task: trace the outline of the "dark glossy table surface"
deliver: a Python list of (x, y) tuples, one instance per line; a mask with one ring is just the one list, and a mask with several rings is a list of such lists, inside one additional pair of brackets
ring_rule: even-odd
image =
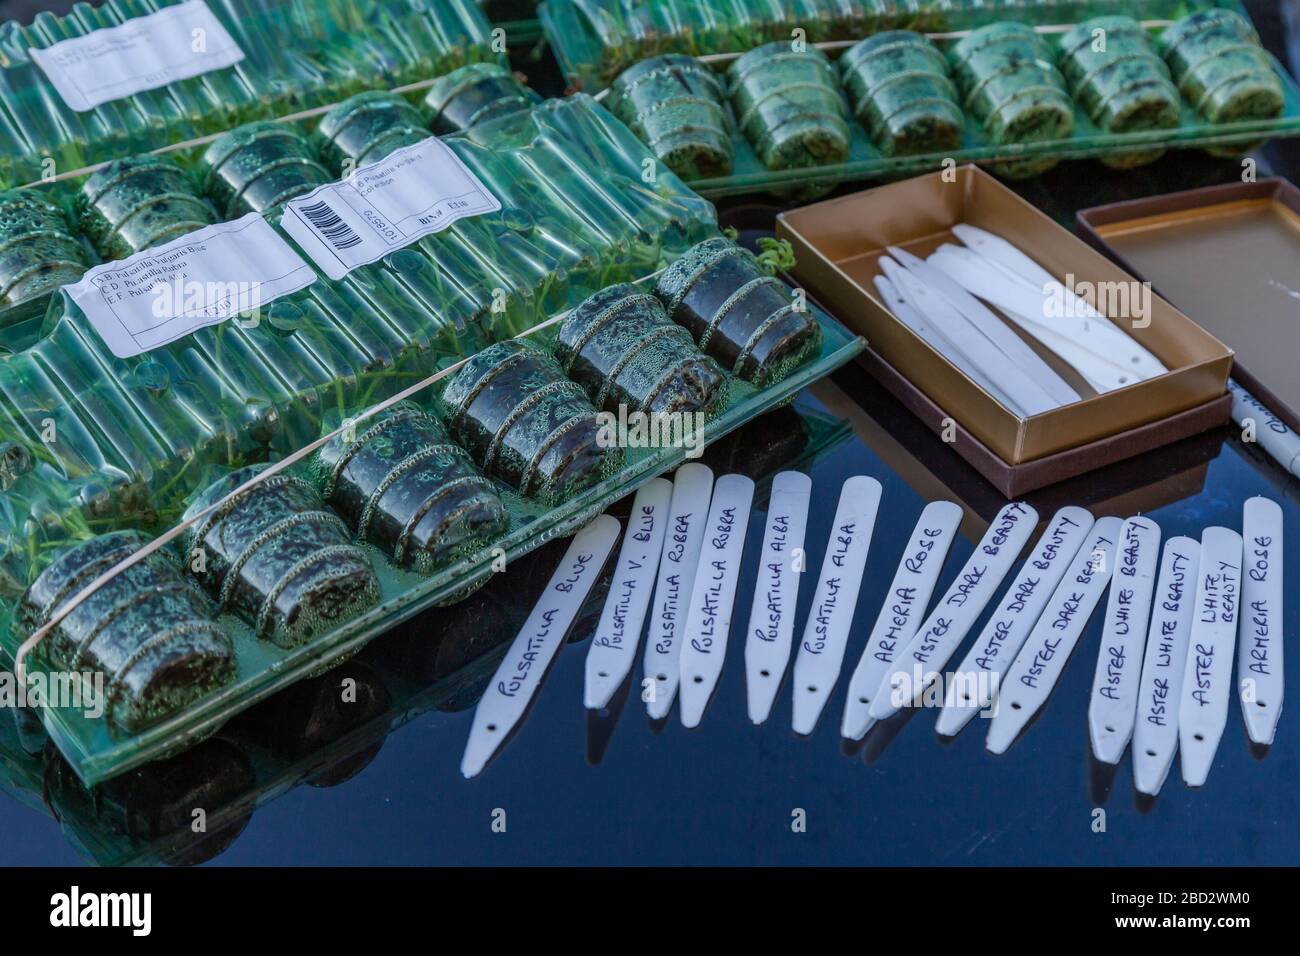
[[(1095, 614), (1050, 702), (1025, 736), (1000, 758), (986, 753), (979, 719), (950, 744), (937, 739), (928, 709), (875, 730), (861, 749), (844, 748), (838, 732), (846, 684), (907, 536), (925, 502), (943, 497), (962, 503), (968, 514), (939, 584), (950, 581), (1003, 499), (938, 438), (927, 432), (856, 366), (709, 454), (716, 470), (736, 469), (760, 476), (789, 465), (809, 471), (816, 491), (808, 531), (810, 565), (819, 563), (839, 485), (854, 473), (879, 478), (884, 496), (843, 674), (813, 736), (791, 732), (789, 679), (767, 724), (754, 728), (746, 717), (742, 635), (735, 628), (719, 689), (698, 730), (649, 725), (635, 689), (608, 714), (590, 719), (581, 705), (585, 646), (600, 608), (597, 594), (559, 656), (522, 727), (480, 778), (466, 782), (457, 771), (473, 715), (475, 683), (483, 681), (560, 555), (555, 544), (516, 566), (465, 604), (425, 614), (344, 666), (363, 690), (359, 711), (337, 707), (334, 674), (301, 686), (247, 714), (191, 756), (87, 795), (41, 743), (38, 733), (0, 712), (0, 865), (211, 861), (216, 864), (827, 864), (1295, 864), (1300, 858), (1300, 700), (1284, 708), (1271, 752), (1251, 754), (1236, 701), (1206, 787), (1189, 791), (1174, 768), (1161, 796), (1148, 806), (1135, 799), (1129, 757), (1108, 776), (1090, 761), (1086, 710), (1101, 627)], [(1149, 514), (1169, 537), (1217, 524), (1240, 527), (1242, 501), (1259, 493), (1282, 501), (1288, 529), (1286, 565), (1300, 570), (1300, 484), (1224, 428), (1029, 496), (1044, 517), (1062, 504), (1083, 504), (1098, 514)], [(1082, 206), (1239, 178), (1240, 165), (1176, 153), (1141, 171), (1115, 174), (1094, 163), (1070, 163), (1018, 189), (1064, 223)], [(1269, 145), (1256, 154), (1260, 172), (1300, 177), (1300, 142)], [(751, 598), (763, 514), (754, 512), (737, 606), (743, 621)], [(1270, 46), (1284, 58), (1287, 33), (1272, 5), (1248, 4)], [(723, 208), (723, 219), (750, 230), (769, 225), (773, 208), (752, 202)], [(204, 807), (212, 824), (204, 841), (187, 829), (193, 807)], [(1300, 631), (1300, 599), (1286, 607), (1285, 631)], [(797, 619), (801, 627), (813, 590), (804, 582)], [(1300, 687), (1300, 651), (1288, 664), (1292, 688)], [(1105, 832), (1093, 830), (1098, 807), (1105, 809)], [(806, 832), (791, 829), (798, 810), (806, 816)], [(493, 829), (504, 810), (505, 833)]]

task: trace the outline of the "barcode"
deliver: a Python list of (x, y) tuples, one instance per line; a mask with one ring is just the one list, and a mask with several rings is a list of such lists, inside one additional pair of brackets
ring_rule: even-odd
[(300, 207), (300, 211), (319, 234), (337, 249), (349, 249), (361, 243), (361, 238), (324, 200), (313, 204)]

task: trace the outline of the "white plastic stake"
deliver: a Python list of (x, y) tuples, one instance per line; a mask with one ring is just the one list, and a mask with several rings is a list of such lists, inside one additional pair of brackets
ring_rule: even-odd
[(991, 720), (985, 747), (995, 754), (1004, 753), (1038, 710), (1043, 706), (1063, 671), (1113, 572), (1116, 544), (1122, 523), (1118, 517), (1105, 517), (1097, 520), (1020, 652), (1006, 673), (997, 698), (996, 712)]
[(813, 600), (793, 669), (793, 729), (800, 734), (811, 734), (839, 675), (864, 573), (881, 497), (881, 485), (875, 478), (855, 476), (845, 480), (831, 529)]
[(643, 666), (645, 683), (643, 689), (648, 715), (655, 720), (664, 719), (670, 710), (678, 689), (681, 641), (679, 634), (694, 583), (696, 569), (704, 538), (704, 528), (712, 493), (713, 473), (707, 466), (697, 463), (688, 463), (679, 467), (673, 478), (673, 490), (653, 601)]
[(1238, 681), (1244, 721), (1250, 738), (1256, 744), (1271, 746), (1282, 707), (1284, 686), (1283, 648), (1283, 512), (1276, 502), (1262, 497), (1253, 497), (1245, 502), (1243, 520), (1244, 560), (1238, 666)]
[(722, 672), (754, 491), (754, 481), (743, 475), (727, 474), (716, 481), (705, 529), (705, 536), (685, 621), (681, 654), (681, 691), (680, 715), (683, 726), (690, 728), (698, 726)]
[(777, 474), (773, 480), (745, 648), (748, 714), (752, 723), (761, 724), (766, 720), (782, 682), (790, 655), (799, 585), (806, 563), (804, 543), (812, 480), (802, 472), (786, 471)]
[(1205, 783), (1226, 724), (1229, 698), (1232, 691), (1232, 663), (1237, 636), (1241, 597), (1242, 538), (1237, 532), (1221, 527), (1209, 527), (1202, 534), (1198, 580), (1189, 647), (1185, 667), (1179, 718), (1179, 749), (1182, 776), (1188, 786), (1199, 787)]
[(1000, 510), (963, 568), (912, 639), (900, 653), (881, 683), (869, 708), (869, 716), (874, 720), (884, 720), (921, 698), (923, 691), (934, 681), (996, 592), (1036, 525), (1039, 516), (1033, 508), (1021, 502), (1012, 502)]
[(962, 516), (962, 508), (951, 502), (936, 500), (925, 507), (904, 547), (903, 554), (859, 661), (849, 682), (847, 701), (841, 725), (841, 736), (854, 740), (860, 740), (874, 723), (869, 714), (871, 700), (895, 658), (897, 651), (912, 639), (925, 616), (944, 563)]
[(1175, 537), (1166, 542), (1163, 550), (1147, 641), (1138, 700), (1138, 715), (1133, 737), (1133, 759), (1135, 786), (1140, 792), (1153, 796), (1159, 793), (1172, 765), (1178, 742), (1178, 716), (1197, 585), (1200, 543), (1188, 537)]
[(604, 708), (631, 671), (639, 643), (661, 555), (672, 487), (666, 479), (656, 478), (642, 487), (635, 495), (611, 585), (597, 629), (588, 650), (585, 673), (584, 702), (588, 709)]
[(1068, 506), (1057, 511), (1034, 546), (1029, 557), (953, 676), (945, 695), (945, 701), (936, 723), (936, 731), (942, 736), (955, 736), (978, 713), (985, 710), (993, 703), (1005, 671), (1014, 660), (1094, 524), (1093, 516), (1083, 508)]
[(601, 514), (577, 533), (543, 593), (500, 663), (476, 709), (470, 734), (461, 764), (461, 772), (466, 778), (477, 776), (523, 715), (617, 541), (620, 529), (618, 519)]
[(1103, 763), (1117, 764), (1131, 739), (1135, 724), (1143, 656), (1160, 551), (1161, 531), (1156, 523), (1145, 517), (1131, 517), (1121, 527), (1088, 713), (1090, 740), (1094, 756)]

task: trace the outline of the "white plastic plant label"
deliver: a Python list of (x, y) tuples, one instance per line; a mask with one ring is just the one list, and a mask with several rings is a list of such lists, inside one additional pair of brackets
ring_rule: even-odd
[(841, 736), (854, 740), (862, 739), (873, 722), (868, 714), (871, 700), (899, 650), (912, 639), (924, 618), (944, 563), (962, 516), (962, 509), (952, 502), (937, 501), (926, 505), (905, 545), (903, 554), (859, 661), (850, 680), (846, 705), (841, 725)]
[(233, 65), (245, 58), (242, 51), (203, 0), (191, 0), (84, 36), (63, 40), (44, 49), (30, 49), (30, 54), (69, 108), (82, 113), (102, 104)]
[(1104, 517), (1096, 521), (1017, 657), (1005, 674), (986, 740), (986, 749), (995, 754), (1004, 753), (1050, 696), (1113, 574), (1117, 542), (1123, 521), (1116, 517)]
[(1035, 509), (1021, 502), (1012, 502), (1000, 510), (962, 569), (912, 639), (900, 653), (878, 689), (869, 709), (869, 716), (876, 721), (887, 719), (904, 707), (922, 699), (923, 693), (939, 678), (940, 672), (990, 601), (1026, 543), (1039, 518)]
[(1132, 736), (1136, 717), (1141, 671), (1160, 549), (1161, 531), (1156, 523), (1145, 517), (1132, 517), (1125, 521), (1120, 531), (1088, 713), (1090, 740), (1094, 756), (1103, 763), (1117, 764)]
[(698, 726), (723, 668), (754, 490), (754, 481), (738, 473), (720, 477), (715, 484), (682, 637), (681, 660), (680, 716), (683, 726), (690, 728)]
[(633, 666), (661, 555), (672, 487), (669, 481), (657, 477), (639, 489), (633, 501), (609, 593), (586, 659), (584, 702), (588, 709), (603, 708), (622, 684)]
[(207, 326), (215, 325), (235, 316), (246, 316), (251, 322), (267, 304), (278, 298), (306, 287), (316, 280), (317, 274), (259, 214), (250, 213), (237, 220), (205, 227), (158, 247), (137, 253), (126, 259), (97, 265), (66, 290), (117, 358), (127, 358), (147, 352)]
[(1283, 514), (1277, 503), (1261, 496), (1245, 501), (1243, 512), (1244, 563), (1242, 582), (1242, 604), (1238, 656), (1238, 682), (1244, 720), (1251, 742), (1261, 745), (1272, 744), (1283, 701)]
[(467, 778), (477, 776), (523, 715), (605, 564), (619, 536), (620, 526), (618, 519), (608, 515), (600, 515), (576, 534), (543, 593), (500, 663), (478, 704), (461, 766), (461, 772)]
[(881, 498), (881, 485), (875, 478), (854, 475), (845, 481), (830, 531), (816, 589), (793, 669), (793, 705), (792, 726), (796, 733), (806, 735), (812, 733), (840, 673), (849, 632), (853, 619)]
[(1196, 540), (1179, 536), (1166, 542), (1163, 550), (1149, 627), (1138, 698), (1138, 713), (1132, 742), (1135, 787), (1138, 791), (1153, 796), (1159, 793), (1172, 765), (1178, 742), (1178, 715), (1198, 577), (1200, 545)]
[(382, 160), (360, 167), (343, 180), (322, 186), (287, 203), (280, 225), (331, 280), (341, 279), (355, 268), (372, 262), (427, 235), (441, 231), (462, 218), (500, 211), (500, 203), (444, 142), (433, 137), (395, 151)]
[(1197, 584), (1189, 646), (1185, 666), (1179, 717), (1179, 750), (1182, 775), (1186, 785), (1197, 787), (1205, 783), (1226, 724), (1229, 698), (1232, 691), (1232, 662), (1237, 639), (1238, 619), (1241, 608), (1241, 570), (1243, 547), (1241, 535), (1227, 528), (1211, 527), (1203, 530)]
[(793, 629), (800, 579), (805, 566), (804, 543), (811, 488), (811, 479), (801, 472), (783, 471), (774, 477), (770, 494), (757, 578), (750, 615), (745, 648), (748, 715), (753, 724), (761, 724), (768, 718), (787, 666), (793, 640)]
[(1001, 599), (994, 612), (955, 673), (945, 693), (944, 706), (936, 722), (936, 732), (944, 736), (955, 736), (976, 715), (992, 704), (1006, 670), (1014, 660), (1094, 524), (1093, 516), (1083, 508), (1068, 505), (1055, 513), (1017, 576)]
[(667, 716), (677, 692), (680, 669), (681, 630), (692, 591), (713, 487), (713, 473), (707, 466), (697, 463), (688, 463), (679, 467), (674, 476), (673, 489), (655, 590), (643, 664), (644, 674), (642, 692), (651, 720), (660, 720)]

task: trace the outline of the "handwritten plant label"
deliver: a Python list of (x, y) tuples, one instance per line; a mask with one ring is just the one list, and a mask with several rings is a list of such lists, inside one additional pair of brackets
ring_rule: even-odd
[(925, 615), (945, 559), (961, 519), (963, 509), (951, 502), (938, 501), (927, 504), (904, 547), (903, 554), (860, 659), (850, 680), (846, 706), (841, 725), (842, 736), (854, 740), (861, 739), (873, 722), (868, 714), (871, 697), (879, 686), (899, 649), (912, 639)]
[(681, 658), (681, 719), (684, 726), (691, 728), (698, 726), (722, 671), (754, 491), (754, 481), (742, 475), (730, 474), (720, 477), (715, 485), (705, 527), (703, 547), (700, 555), (682, 637)]
[(634, 498), (609, 593), (586, 659), (584, 702), (588, 709), (604, 708), (630, 672), (639, 643), (663, 546), (672, 486), (667, 480), (656, 478), (641, 488)]
[(995, 517), (963, 568), (913, 638), (900, 653), (885, 676), (870, 705), (869, 715), (875, 721), (887, 719), (903, 707), (921, 701), (926, 688), (934, 686), (940, 672), (992, 598), (1029, 538), (1038, 520), (1037, 512), (1025, 503), (1013, 502), (1003, 507)]
[(1238, 664), (1238, 682), (1244, 720), (1250, 739), (1256, 744), (1271, 745), (1283, 702), (1283, 514), (1277, 503), (1261, 496), (1246, 500), (1243, 511), (1244, 560), (1242, 582), (1242, 609), (1240, 617)]
[(713, 488), (713, 473), (708, 467), (698, 463), (688, 463), (679, 467), (674, 477), (672, 495), (655, 589), (643, 666), (646, 684), (642, 687), (648, 714), (652, 720), (664, 719), (670, 710), (678, 688), (681, 643), (679, 639), (694, 581), (699, 556), (703, 545), (705, 525)]
[(811, 734), (839, 675), (856, 606), (881, 498), (881, 486), (877, 480), (864, 476), (853, 476), (844, 483), (832, 525), (816, 589), (793, 669), (794, 692), (792, 726), (797, 734)]
[(1016, 657), (1094, 524), (1093, 516), (1083, 508), (1068, 506), (1056, 511), (1030, 555), (950, 681), (936, 726), (937, 733), (954, 737), (978, 713), (985, 710), (993, 703), (1005, 671)]
[(1161, 532), (1156, 523), (1144, 517), (1133, 517), (1125, 521), (1120, 531), (1088, 714), (1091, 747), (1096, 758), (1107, 765), (1118, 763), (1132, 736), (1136, 718), (1141, 671), (1158, 562)]
[(1195, 539), (1176, 536), (1165, 543), (1156, 585), (1138, 696), (1138, 712), (1133, 737), (1134, 786), (1141, 792), (1153, 796), (1159, 793), (1172, 765), (1178, 742), (1178, 720), (1184, 672), (1196, 593), (1201, 545)]
[(811, 487), (809, 476), (798, 472), (787, 471), (777, 474), (773, 480), (745, 648), (749, 718), (758, 725), (767, 719), (783, 678), (790, 654), (799, 584), (805, 561), (803, 551)]
[(990, 722), (985, 748), (994, 753), (1002, 754), (1047, 700), (1111, 578), (1122, 521), (1116, 517), (1105, 517), (1096, 521), (1019, 653), (1004, 676), (996, 702), (996, 712)]
[(1188, 786), (1202, 786), (1206, 780), (1226, 723), (1229, 697), (1232, 689), (1232, 664), (1241, 609), (1241, 571), (1243, 552), (1242, 538), (1237, 532), (1221, 527), (1209, 527), (1202, 533), (1201, 552), (1189, 645), (1185, 666), (1179, 717), (1179, 750), (1182, 775)]
[(478, 704), (460, 770), (466, 778), (477, 776), (523, 715), (607, 560), (619, 535), (620, 527), (618, 520), (608, 515), (600, 515), (576, 534), (538, 602), (524, 623), (490, 681)]

